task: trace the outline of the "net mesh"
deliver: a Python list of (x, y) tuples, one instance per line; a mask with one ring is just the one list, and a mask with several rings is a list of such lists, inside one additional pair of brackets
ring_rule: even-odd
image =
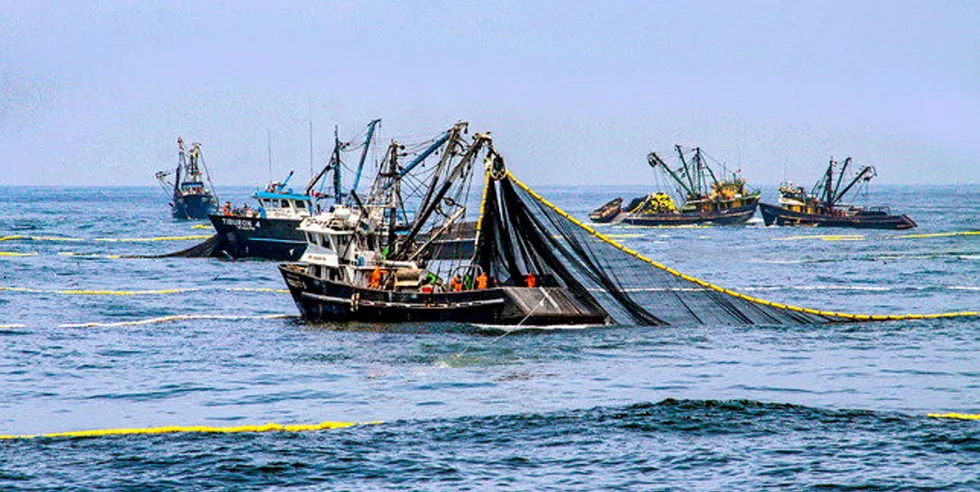
[(776, 303), (750, 297), (680, 273), (642, 256), (603, 236), (567, 214), (521, 183), (508, 172), (504, 178), (492, 182), (486, 189), (475, 262), (502, 285), (526, 285), (528, 272), (535, 276), (539, 285), (564, 287), (582, 301), (601, 307), (608, 315), (610, 323), (651, 325), (720, 324), (766, 324), (770, 325), (809, 324), (849, 321), (943, 317), (977, 314), (973, 313), (950, 313), (935, 315), (870, 316), (821, 311)]

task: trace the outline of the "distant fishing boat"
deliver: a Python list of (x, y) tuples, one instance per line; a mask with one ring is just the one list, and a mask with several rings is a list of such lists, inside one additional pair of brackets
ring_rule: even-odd
[[(259, 258), (290, 261), (298, 259), (306, 249), (307, 242), (303, 232), (297, 229), (302, 220), (314, 214), (316, 200), (332, 198), (337, 205), (350, 195), (344, 193), (341, 172), (341, 151), (351, 147), (350, 143), (341, 142), (335, 132), (335, 145), (329, 161), (316, 175), (312, 176), (300, 194), (295, 192), (287, 185), (293, 174), (292, 170), (282, 182), (270, 182), (263, 191), (252, 194), (259, 207), (235, 209), (227, 202), (220, 211), (209, 216), (218, 238), (215, 250), (223, 256), (234, 258)], [(352, 189), (356, 189), (377, 126), (382, 120), (378, 119), (369, 122), (354, 184)], [(329, 171), (333, 173), (333, 193), (328, 195), (316, 191), (317, 186)]]
[[(907, 229), (917, 227), (916, 223), (906, 215), (893, 215), (888, 207), (881, 206), (869, 207), (841, 204), (841, 200), (859, 183), (867, 183), (878, 174), (873, 166), (864, 166), (845, 184), (845, 175), (853, 160), (849, 157), (841, 163), (831, 160), (823, 176), (809, 194), (800, 186), (785, 184), (779, 188), (780, 194), (778, 205), (760, 203), (760, 209), (766, 225), (796, 226), (843, 227), (877, 229)], [(835, 169), (840, 163), (840, 168), (835, 177)]]
[[(343, 206), (354, 206), (360, 200), (357, 193), (368, 150), (380, 120), (374, 120), (368, 125), (363, 144), (355, 145), (349, 142), (342, 142), (335, 136), (334, 150), (329, 161), (306, 185), (303, 191), (298, 193), (287, 187), (292, 171), (283, 181), (270, 183), (265, 190), (252, 194), (259, 206), (234, 209), (227, 202), (219, 213), (210, 215), (210, 219), (215, 229), (217, 240), (209, 255), (237, 258), (259, 258), (293, 262), (303, 255), (308, 246), (308, 239), (299, 227), (303, 220), (320, 212), (320, 201), (331, 201), (328, 210)], [(459, 222), (441, 231), (426, 231), (418, 234), (417, 241), (425, 245), (435, 258), (472, 256), (475, 231), (475, 222)], [(393, 187), (407, 177), (414, 179), (413, 170), (427, 171), (422, 164), (428, 157), (437, 153), (446, 144), (450, 130), (430, 141), (427, 148), (405, 167), (394, 171), (380, 170), (377, 181)], [(363, 146), (352, 184), (345, 190), (341, 173), (341, 152), (361, 147)], [(397, 234), (407, 232), (410, 227), (409, 211), (399, 210), (384, 224)], [(332, 174), (332, 193), (321, 193), (315, 189), (328, 173)], [(389, 153), (404, 153), (404, 146), (394, 145), (389, 148)]]
[[(177, 167), (174, 172), (163, 171), (157, 172), (155, 176), (163, 187), (165, 192), (172, 190), (171, 197), (172, 217), (180, 219), (203, 219), (216, 210), (218, 201), (212, 191), (214, 187), (212, 183), (201, 153), (201, 144), (194, 142), (189, 150), (185, 149), (183, 139), (179, 137), (177, 141), (179, 150)], [(166, 178), (174, 173), (174, 182), (170, 183)], [(207, 187), (203, 179), (207, 180)]]
[(678, 208), (672, 197), (663, 191), (652, 193), (643, 198), (635, 199), (625, 208), (619, 209), (623, 201), (618, 198), (590, 213), (590, 219), (598, 223), (618, 221), (631, 225), (648, 226), (669, 226), (706, 224), (721, 225), (734, 225), (746, 223), (754, 214), (761, 194), (758, 190), (747, 189), (745, 180), (738, 176), (738, 171), (730, 172), (721, 165), (723, 173), (720, 179), (708, 164), (700, 147), (686, 149), (676, 144), (675, 148), (682, 166), (674, 170), (655, 152), (650, 152), (647, 157), (649, 165), (657, 172), (662, 172), (676, 183), (678, 193), (685, 198), (683, 204)]
[(219, 241), (216, 249), (224, 255), (234, 258), (255, 257), (282, 260), (294, 259), (299, 257), (305, 249), (306, 243), (303, 233), (296, 229), (303, 218), (311, 216), (313, 205), (313, 197), (305, 193), (296, 193), (291, 189), (286, 187), (293, 174), (292, 170), (283, 182), (271, 182), (264, 191), (256, 192), (251, 196), (259, 203), (257, 208), (232, 209), (228, 202), (223, 206), (220, 214), (213, 214), (209, 216)]

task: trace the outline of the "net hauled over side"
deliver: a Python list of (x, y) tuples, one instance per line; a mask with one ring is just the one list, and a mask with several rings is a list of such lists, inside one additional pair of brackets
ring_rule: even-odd
[(683, 274), (619, 244), (566, 213), (520, 181), (508, 170), (505, 177), (486, 189), (484, 227), (480, 241), (505, 242), (498, 250), (516, 252), (500, 254), (498, 258), (479, 259), (489, 270), (500, 272), (501, 278), (514, 277), (521, 269), (557, 278), (559, 282), (582, 297), (590, 297), (608, 313), (611, 322), (651, 325), (716, 324), (811, 324), (843, 322), (942, 318), (980, 316), (979, 312), (881, 315), (856, 314), (819, 310), (783, 304), (756, 298)]

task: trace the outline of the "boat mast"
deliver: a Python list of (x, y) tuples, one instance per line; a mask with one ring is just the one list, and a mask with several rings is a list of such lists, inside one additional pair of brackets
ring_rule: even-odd
[(453, 151), (460, 140), (460, 134), (466, 130), (468, 124), (464, 122), (460, 122), (453, 126), (449, 131), (449, 135), (447, 141), (446, 146), (433, 174), (432, 180), (423, 199), (420, 203), (420, 210), (425, 210), (429, 205), (440, 178), (444, 170), (447, 166), (454, 153)]
[[(872, 166), (864, 166), (857, 174), (854, 178), (835, 198), (835, 202), (842, 199), (853, 187), (856, 184), (860, 181), (869, 181), (876, 176), (876, 169)], [(851, 161), (849, 157), (845, 162)]]
[(651, 151), (647, 157), (648, 163), (653, 169), (657, 169), (658, 165), (662, 169), (680, 186), (681, 190), (689, 196), (693, 194), (693, 192), (689, 186), (672, 170), (669, 167), (655, 152)]
[(478, 134), (474, 135), (474, 140), (456, 166), (452, 169), (439, 189), (433, 196), (429, 206), (421, 210), (420, 214), (416, 217), (408, 234), (402, 239), (396, 252), (398, 256), (404, 256), (413, 243), (415, 238), (450, 189), (464, 174), (471, 166), (473, 158), (477, 155), (485, 144), (492, 144), (492, 138), (487, 134)]
[(389, 252), (391, 252), (396, 238), (397, 210), (397, 198), (400, 192), (400, 178), (397, 177), (398, 171), (398, 152), (400, 147), (394, 140), (389, 147), (389, 162), (388, 177), (391, 180), (385, 188), (387, 194), (386, 205), (388, 205), (389, 211), (388, 237), (387, 246)]
[(700, 190), (699, 186), (695, 182), (689, 165), (684, 156), (682, 147), (679, 145), (675, 145), (675, 149), (683, 166), (684, 171), (690, 186), (686, 188), (689, 194), (687, 198), (694, 198), (698, 193), (693, 190)]
[(842, 185), (845, 173), (851, 161), (851, 157), (847, 157), (844, 161), (838, 174), (836, 186), (831, 194), (832, 199), (834, 204), (844, 195), (838, 193), (838, 191)]
[(335, 144), (332, 157), (333, 171), (333, 183), (335, 203), (337, 204), (341, 204), (343, 195), (342, 188), (342, 181), (340, 156), (341, 144), (338, 133), (338, 128), (335, 124)]
[(357, 190), (368, 151), (370, 147), (376, 127), (381, 121), (380, 119), (373, 119), (368, 125), (367, 135), (359, 162), (354, 181), (351, 188), (355, 192)]
[(704, 179), (704, 171), (706, 170), (711, 179), (712, 184), (718, 182), (718, 180), (710, 166), (705, 163), (702, 151), (699, 146), (695, 150), (695, 156), (698, 163), (699, 181), (702, 186), (701, 191), (703, 195), (707, 195), (709, 190), (706, 188), (706, 184)]
[[(400, 171), (393, 178), (401, 179), (421, 163), (430, 155), (441, 147), (450, 137), (452, 129), (445, 132), (427, 148), (414, 159), (404, 168)], [(389, 182), (386, 186), (386, 188), (392, 186), (395, 182)]]
[(174, 185), (174, 195), (175, 197), (179, 195), (179, 190), (181, 179), (181, 172), (182, 168), (186, 166), (186, 157), (185, 153), (184, 142), (182, 138), (179, 136), (177, 141), (179, 149), (178, 165), (176, 169)]
[(701, 152), (700, 147), (695, 147), (694, 152), (695, 150), (694, 160), (696, 173), (697, 183), (697, 187), (698, 193), (702, 196), (706, 194), (704, 191), (703, 168), (703, 162), (701, 156)]
[[(832, 186), (833, 180), (833, 168), (836, 163), (832, 157), (822, 180), (821, 199), (828, 208), (833, 206)], [(818, 182), (818, 187), (821, 186)]]

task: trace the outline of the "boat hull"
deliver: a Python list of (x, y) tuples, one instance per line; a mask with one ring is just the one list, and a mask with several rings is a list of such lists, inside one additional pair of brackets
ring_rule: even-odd
[(883, 213), (861, 213), (850, 216), (837, 216), (799, 213), (774, 205), (760, 203), (760, 209), (765, 225), (824, 227), (843, 227), (854, 228), (899, 230), (917, 227), (916, 223), (906, 215), (891, 215)]
[(622, 198), (616, 198), (599, 208), (591, 212), (589, 215), (590, 220), (595, 223), (610, 223), (615, 221), (623, 212), (621, 208), (622, 202)]
[(219, 239), (219, 243), (216, 250), (223, 255), (235, 258), (260, 258), (284, 261), (293, 261), (299, 259), (306, 250), (307, 244), (304, 233), (296, 229), (302, 220), (296, 219), (280, 219), (253, 217), (210, 215), (209, 217)]
[(172, 217), (179, 219), (205, 219), (216, 211), (216, 201), (212, 195), (196, 195), (181, 195), (175, 196), (172, 205)]
[(755, 215), (757, 203), (750, 204), (721, 211), (701, 212), (684, 212), (649, 214), (630, 214), (623, 218), (621, 222), (626, 224), (640, 226), (671, 226), (694, 225), (739, 225), (744, 224)]
[(301, 264), (280, 264), (279, 269), (304, 320), (315, 323), (344, 322), (355, 321), (377, 323), (423, 322), (455, 322), (497, 325), (557, 325), (606, 324), (608, 317), (606, 313), (576, 300), (563, 289), (555, 288), (498, 287), (489, 289), (434, 293), (393, 291), (365, 288), (318, 278), (306, 274)]

